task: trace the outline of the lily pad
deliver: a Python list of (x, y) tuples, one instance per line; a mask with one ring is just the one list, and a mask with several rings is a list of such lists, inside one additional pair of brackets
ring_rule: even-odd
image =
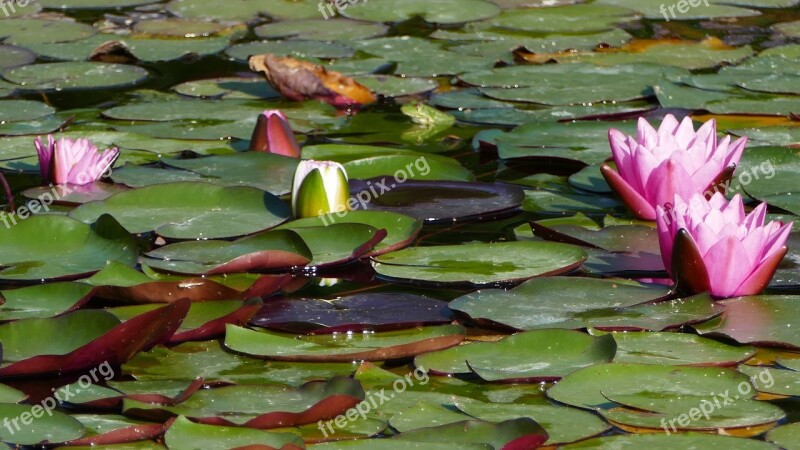
[(63, 278), (78, 278), (86, 276), (103, 268), (108, 260), (114, 260), (127, 265), (135, 265), (137, 250), (133, 239), (112, 217), (99, 214), (93, 224), (89, 225), (64, 216), (48, 215), (36, 215), (20, 221), (16, 225), (6, 228), (0, 228), (0, 267), (0, 279), (9, 280), (37, 280)]
[(19, 85), (18, 89), (38, 91), (53, 91), (90, 90), (131, 87), (144, 81), (149, 75), (146, 69), (135, 66), (94, 62), (55, 62), (23, 66), (6, 69), (2, 73), (3, 78), (12, 83)]
[(701, 334), (722, 335), (744, 344), (756, 344), (786, 347), (794, 349), (800, 348), (800, 340), (797, 334), (793, 331), (795, 327), (800, 326), (800, 320), (793, 306), (798, 298), (788, 295), (761, 295), (736, 298), (719, 302), (725, 309), (720, 319), (694, 326)]
[(714, 304), (708, 296), (698, 296), (668, 301), (654, 302), (670, 293), (668, 287), (655, 285), (648, 286), (628, 281), (565, 277), (548, 277), (531, 280), (509, 291), (497, 290), (481, 290), (455, 299), (449, 305), (451, 309), (462, 312), (474, 320), (524, 330), (544, 328), (566, 328), (570, 329), (591, 328), (631, 330), (660, 330), (681, 325), (688, 322), (699, 322), (720, 314), (722, 308)]
[(8, 68), (30, 64), (36, 59), (36, 55), (25, 48), (8, 45), (0, 45), (0, 70)]
[(446, 24), (456, 24), (479, 20), (494, 16), (501, 11), (495, 4), (481, 0), (448, 0), (432, 3), (425, 0), (406, 0), (402, 2), (394, 2), (390, 0), (375, 0), (370, 2), (365, 2), (354, 7), (347, 8), (340, 11), (343, 16), (353, 19), (375, 22), (399, 22), (417, 16), (421, 17), (429, 23)]
[(617, 344), (617, 351), (613, 362), (685, 365), (733, 366), (755, 355), (755, 349), (751, 347), (736, 347), (694, 335), (679, 333), (657, 333), (640, 332), (636, 333), (612, 333)]
[(370, 23), (340, 18), (335, 20), (321, 19), (289, 20), (270, 23), (258, 26), (253, 30), (259, 38), (270, 39), (282, 38), (287, 39), (301, 39), (325, 41), (333, 41), (340, 40), (344, 41), (366, 39), (384, 35), (389, 27), (378, 23)]
[(29, 405), (0, 403), (0, 415), (7, 418), (21, 419), (22, 424), (14, 428), (14, 422), (7, 422), (10, 426), (0, 429), (0, 437), (4, 442), (21, 445), (31, 445), (53, 443), (60, 443), (81, 437), (85, 432), (83, 425), (77, 420), (59, 411), (48, 411), (46, 415), (40, 406), (37, 415), (31, 416), (33, 408)]
[(693, 432), (695, 433), (649, 434), (632, 434), (620, 435), (597, 438), (564, 446), (564, 450), (592, 449), (599, 450), (611, 450), (621, 448), (657, 448), (661, 450), (683, 450), (691, 447), (712, 450), (778, 450), (775, 446), (766, 442), (727, 436)]
[(452, 314), (443, 302), (422, 296), (406, 294), (380, 293), (364, 293), (332, 300), (301, 298), (293, 298), (279, 299), (267, 302), (250, 321), (251, 325), (287, 332), (298, 333), (349, 332), (381, 331), (447, 323), (452, 320)]
[(230, 427), (198, 424), (191, 421), (180, 415), (175, 422), (170, 426), (165, 435), (165, 441), (170, 449), (181, 450), (191, 450), (196, 448), (198, 442), (202, 442), (205, 450), (227, 450), (234, 447), (255, 446), (267, 446), (271, 448), (284, 448), (288, 445), (293, 445), (302, 448), (304, 442), (297, 435), (290, 433), (279, 433), (240, 427)]
[(15, 44), (24, 46), (28, 44), (55, 42), (67, 42), (86, 38), (95, 34), (96, 30), (91, 26), (61, 17), (54, 20), (27, 18), (13, 18), (9, 19), (5, 17), (0, 24), (0, 36), (4, 36), (3, 43), (8, 44)]
[(555, 275), (573, 270), (585, 260), (586, 254), (579, 248), (564, 244), (544, 242), (499, 242), (410, 248), (382, 255), (373, 259), (376, 272), (385, 278), (409, 281), (439, 283), (457, 283), (477, 285), (486, 285), (506, 281), (517, 281), (544, 275)]
[(611, 336), (592, 337), (584, 333), (570, 330), (537, 330), (513, 334), (495, 343), (484, 342), (464, 345), (415, 357), (415, 365), (437, 373), (449, 374), (474, 372), (485, 381), (528, 382), (557, 381), (572, 371), (598, 363), (609, 362), (614, 356), (616, 346)]
[(226, 333), (225, 346), (237, 352), (252, 356), (282, 361), (346, 362), (356, 360), (365, 360), (369, 361), (401, 358), (450, 347), (456, 345), (464, 339), (464, 328), (458, 325), (444, 325), (383, 332), (363, 332), (359, 334), (348, 334), (347, 339), (342, 341), (337, 333), (329, 335), (296, 335), (266, 331), (256, 331), (229, 325)]
[[(153, 231), (164, 237), (178, 239), (231, 237), (255, 232), (276, 226), (288, 218), (289, 210), (286, 204), (270, 193), (251, 187), (224, 187), (198, 182), (181, 182), (160, 184), (122, 192), (114, 195), (105, 200), (87, 203), (71, 211), (69, 216), (85, 221), (91, 221), (103, 214), (112, 214), (130, 233), (142, 233)], [(236, 217), (236, 221), (230, 221), (231, 217)]]
[(27, 318), (47, 318), (62, 314), (78, 308), (92, 296), (93, 288), (84, 284), (72, 282), (57, 282), (13, 289), (7, 289), (0, 291), (0, 295), (4, 302), (0, 306), (0, 321), (15, 320)]
[(780, 446), (780, 448), (787, 450), (797, 450), (800, 446), (798, 446), (800, 435), (800, 423), (795, 423), (787, 424), (770, 430), (765, 436), (767, 441), (772, 442)]

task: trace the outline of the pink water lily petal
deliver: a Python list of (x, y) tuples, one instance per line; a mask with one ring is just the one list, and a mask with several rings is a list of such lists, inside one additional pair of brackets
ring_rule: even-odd
[(788, 251), (787, 247), (783, 246), (762, 262), (760, 266), (755, 269), (737, 288), (731, 296), (757, 295), (763, 291), (768, 286), (769, 282)]
[(663, 205), (674, 200), (676, 194), (689, 198), (694, 191), (691, 177), (681, 165), (670, 159), (666, 161), (651, 174), (650, 178), (645, 186), (645, 197), (652, 203), (659, 205)]
[(616, 172), (611, 167), (606, 164), (602, 164), (600, 170), (606, 181), (621, 198), (623, 202), (630, 210), (635, 217), (644, 220), (655, 220), (656, 216), (656, 212), (649, 202), (644, 198), (634, 189)]
[(712, 247), (704, 257), (711, 285), (710, 291), (712, 295), (719, 297), (729, 297), (734, 295), (741, 282), (751, 274), (751, 267), (747, 263), (747, 253), (739, 240), (734, 236), (726, 236), (721, 238), (719, 242)]

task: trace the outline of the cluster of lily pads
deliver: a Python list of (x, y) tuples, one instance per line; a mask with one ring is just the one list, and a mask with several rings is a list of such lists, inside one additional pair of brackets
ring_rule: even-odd
[[(626, 448), (797, 449), (800, 387), (800, 296), (800, 233), (790, 227), (799, 214), (800, 58), (797, 0), (713, 0), (665, 22), (658, 0), (402, 0), (358, 1), (325, 20), (316, 0), (38, 0), (0, 20), (0, 168), (13, 198), (0, 218), (0, 446), (132, 449), (431, 449)], [(267, 54), (315, 65), (365, 88), (375, 104), (286, 100), (286, 85), (271, 86), (248, 66), (249, 56)], [(682, 417), (723, 395), (738, 397), (695, 419)], [(369, 413), (329, 429), (325, 424), (370, 401)], [(29, 421), (35, 407), (57, 397), (64, 402)], [(84, 382), (99, 367), (113, 367), (113, 378)], [(369, 201), (347, 205), (347, 197), (365, 193)]]

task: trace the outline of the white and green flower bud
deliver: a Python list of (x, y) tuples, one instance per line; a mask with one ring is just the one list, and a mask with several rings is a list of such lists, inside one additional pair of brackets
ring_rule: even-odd
[(343, 166), (337, 162), (306, 160), (299, 163), (294, 176), (292, 192), (292, 210), (295, 218), (314, 217), (334, 212), (347, 211), (347, 203), (349, 196), (348, 180), (346, 172)]

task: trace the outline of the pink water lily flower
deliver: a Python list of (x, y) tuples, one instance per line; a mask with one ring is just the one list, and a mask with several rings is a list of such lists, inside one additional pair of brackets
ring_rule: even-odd
[(774, 221), (765, 224), (766, 203), (759, 204), (750, 214), (745, 214), (741, 196), (736, 194), (729, 203), (721, 193), (715, 193), (709, 201), (701, 194), (694, 194), (688, 203), (679, 195), (675, 195), (673, 203), (657, 207), (657, 228), (662, 257), (667, 270), (680, 289), (688, 293), (710, 292), (713, 296), (719, 298), (758, 294), (765, 289), (787, 251), (786, 242), (793, 224)]
[(680, 124), (673, 115), (666, 115), (657, 131), (643, 118), (639, 118), (637, 137), (627, 136), (615, 129), (609, 130), (609, 140), (614, 161), (617, 167), (616, 171), (607, 164), (601, 165), (601, 172), (608, 183), (637, 218), (647, 220), (656, 220), (656, 207), (672, 201), (674, 195), (678, 194), (688, 199), (695, 193), (711, 193), (718, 191), (723, 182), (731, 177), (744, 149), (747, 140), (745, 136), (731, 143), (730, 135), (717, 142), (716, 123), (713, 119), (705, 123), (695, 132), (691, 119), (686, 116)]
[(250, 150), (267, 152), (294, 158), (300, 158), (301, 151), (286, 117), (280, 110), (266, 110), (259, 117), (250, 142)]
[(34, 142), (38, 153), (41, 174), (44, 179), (55, 184), (65, 184), (84, 185), (100, 179), (111, 167), (119, 154), (119, 149), (111, 148), (101, 151), (87, 139), (72, 140), (67, 138), (62, 138), (55, 142), (53, 135), (48, 135), (48, 145), (43, 145), (41, 137), (37, 137)]

